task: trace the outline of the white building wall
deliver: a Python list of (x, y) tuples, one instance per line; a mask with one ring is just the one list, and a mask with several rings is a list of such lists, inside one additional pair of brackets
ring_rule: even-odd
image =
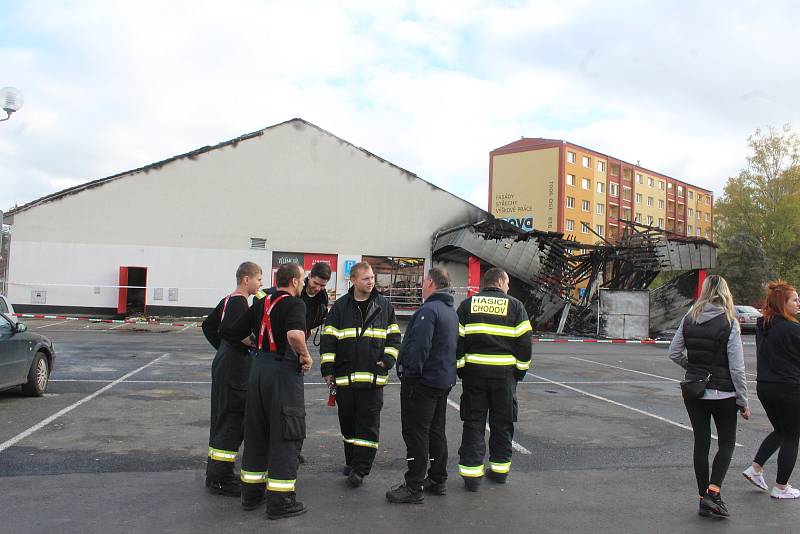
[[(148, 286), (187, 288), (179, 291), (179, 302), (162, 302), (154, 302), (152, 290), (148, 290), (148, 304), (212, 307), (221, 296), (218, 289), (192, 290), (188, 288), (230, 288), (237, 264), (248, 259), (263, 265), (268, 284), (272, 251), (339, 254), (339, 262), (364, 255), (426, 258), (426, 269), (430, 264), (431, 236), (436, 230), (484, 218), (486, 212), (304, 121), (296, 120), (267, 129), (259, 136), (135, 173), (14, 213), (9, 296), (14, 304), (30, 303), (30, 283), (86, 284), (93, 287), (48, 289), (47, 305), (116, 307), (116, 290), (101, 288), (97, 295), (95, 285), (117, 285), (119, 265), (148, 266)], [(267, 238), (267, 250), (250, 250), (250, 237)], [(337, 294), (348, 286), (340, 264)]]

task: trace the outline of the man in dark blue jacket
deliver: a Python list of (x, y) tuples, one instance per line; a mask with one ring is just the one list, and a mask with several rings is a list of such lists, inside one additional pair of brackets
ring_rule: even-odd
[(397, 364), (397, 371), (401, 381), (401, 414), (402, 434), (407, 447), (407, 470), (404, 483), (387, 492), (387, 501), (394, 503), (421, 503), (423, 499), (423, 487), (434, 494), (444, 495), (446, 491), (446, 467), (448, 455), (445, 431), (445, 417), (448, 394), (456, 382), (456, 354), (459, 334), (458, 317), (453, 307), (454, 301), (447, 271), (440, 268), (434, 268), (429, 271), (422, 288), (423, 305), (411, 318), (401, 346)]

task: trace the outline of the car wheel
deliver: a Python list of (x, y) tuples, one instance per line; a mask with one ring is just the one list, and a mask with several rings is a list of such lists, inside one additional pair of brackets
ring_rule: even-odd
[(27, 383), (22, 386), (23, 393), (28, 396), (42, 396), (45, 392), (47, 388), (49, 377), (49, 363), (46, 355), (42, 352), (38, 352), (34, 358), (28, 374), (28, 378)]

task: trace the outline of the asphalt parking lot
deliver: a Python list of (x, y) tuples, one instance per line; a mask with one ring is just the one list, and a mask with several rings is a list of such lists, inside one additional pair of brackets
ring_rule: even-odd
[[(243, 512), (236, 499), (208, 495), (203, 484), (208, 434), (210, 371), (213, 351), (195, 326), (121, 325), (26, 319), (31, 331), (47, 334), (56, 344), (57, 362), (46, 397), (25, 398), (15, 391), (0, 392), (0, 493), (4, 502), (0, 532), (259, 532), (478, 532), (486, 529), (508, 532), (705, 532), (711, 528), (732, 532), (800, 532), (800, 503), (773, 501), (739, 476), (770, 426), (758, 401), (753, 400), (753, 420), (740, 423), (736, 456), (722, 492), (733, 515), (728, 521), (698, 518), (691, 460), (691, 435), (677, 384), (682, 371), (668, 360), (666, 346), (559, 343), (534, 343), (534, 367), (518, 390), (520, 410), (511, 478), (505, 487), (485, 481), (480, 493), (466, 493), (456, 471), (460, 426), (457, 409), (459, 386), (450, 395), (454, 409), (448, 413), (451, 476), (446, 497), (428, 496), (423, 505), (390, 505), (383, 498), (387, 488), (402, 481), (406, 457), (399, 424), (399, 385), (387, 385), (380, 448), (373, 473), (361, 489), (348, 489), (341, 474), (342, 450), (335, 409), (326, 406), (327, 390), (319, 377), (318, 364), (306, 378), (308, 438), (303, 449), (309, 461), (298, 474), (298, 497), (309, 505), (309, 514), (280, 522), (267, 522), (262, 511)], [(748, 371), (755, 378), (754, 346), (745, 346)], [(774, 474), (774, 463), (767, 466), (768, 482)]]

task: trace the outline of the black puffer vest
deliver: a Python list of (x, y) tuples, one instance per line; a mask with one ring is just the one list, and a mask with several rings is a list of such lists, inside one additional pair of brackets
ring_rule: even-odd
[(735, 388), (731, 377), (727, 352), (727, 344), (732, 325), (724, 313), (702, 324), (695, 323), (689, 315), (684, 319), (683, 330), (683, 335), (687, 352), (689, 371), (696, 370), (704, 375), (710, 371), (712, 377), (705, 388), (728, 392), (734, 392)]

